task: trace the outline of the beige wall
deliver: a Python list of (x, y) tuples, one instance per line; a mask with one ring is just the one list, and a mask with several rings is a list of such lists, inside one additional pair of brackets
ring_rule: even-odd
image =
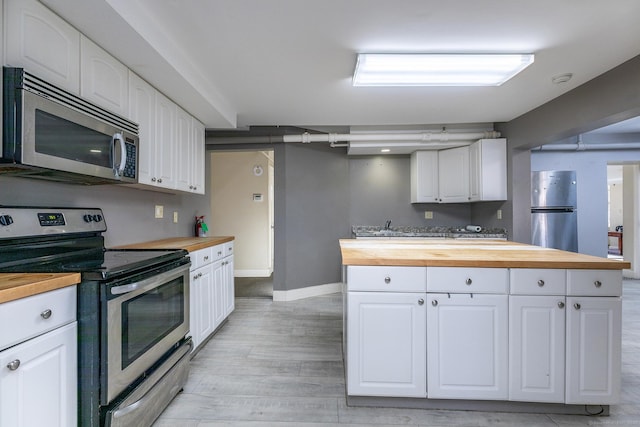
[[(271, 160), (262, 152), (211, 152), (211, 207), (212, 217), (205, 220), (210, 230), (210, 235), (235, 235), (234, 265), (235, 275), (241, 277), (262, 277), (269, 276), (273, 269), (270, 253), (270, 243), (271, 223), (269, 215), (270, 196), (268, 189)], [(263, 173), (258, 177), (254, 172), (255, 166), (261, 166)], [(254, 194), (262, 194), (262, 201), (254, 201)]]

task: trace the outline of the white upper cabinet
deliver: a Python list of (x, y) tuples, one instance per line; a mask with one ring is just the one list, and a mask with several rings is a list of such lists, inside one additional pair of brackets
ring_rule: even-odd
[(205, 194), (205, 126), (195, 118), (192, 118), (192, 138), (193, 150), (191, 160), (192, 167), (190, 168), (192, 172), (192, 186), (191, 191), (200, 194)]
[(129, 72), (129, 117), (139, 124), (139, 129), (138, 176), (139, 183), (146, 184), (152, 184), (151, 180), (155, 171), (155, 150), (154, 146), (156, 121), (155, 114), (156, 90), (149, 84), (134, 73)]
[(128, 102), (128, 68), (104, 50), (84, 36), (81, 36), (80, 51), (81, 65), (81, 96), (92, 101), (106, 109), (126, 117), (129, 113)]
[(156, 131), (154, 145), (156, 171), (151, 181), (161, 187), (171, 189), (176, 189), (176, 153), (177, 149), (176, 138), (176, 122), (177, 106), (170, 100), (159, 92), (156, 92)]
[(5, 64), (16, 67), (22, 67), (31, 73), (75, 94), (80, 94), (80, 34), (77, 30), (36, 0), (4, 0), (4, 16), (6, 52)]
[(470, 187), (469, 191), (470, 201), (498, 201), (507, 199), (507, 173), (506, 150), (506, 139), (502, 138), (498, 139), (482, 139), (469, 146), (469, 169)]
[(183, 191), (191, 191), (193, 186), (192, 181), (192, 165), (191, 160), (194, 155), (194, 150), (192, 126), (192, 117), (181, 108), (177, 106), (176, 111), (176, 153), (177, 157), (176, 168), (176, 189)]

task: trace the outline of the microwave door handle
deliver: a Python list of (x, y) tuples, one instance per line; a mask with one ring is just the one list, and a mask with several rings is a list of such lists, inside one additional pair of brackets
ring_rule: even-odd
[(125, 168), (127, 159), (126, 146), (124, 139), (121, 133), (115, 133), (112, 138), (112, 148), (115, 154), (115, 144), (116, 140), (118, 140), (120, 144), (120, 163), (118, 167), (116, 167), (116, 162), (115, 155), (113, 157), (113, 169), (115, 177), (120, 177), (123, 172)]

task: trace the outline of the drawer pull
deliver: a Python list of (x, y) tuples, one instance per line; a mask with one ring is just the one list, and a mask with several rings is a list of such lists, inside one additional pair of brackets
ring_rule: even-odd
[(51, 309), (47, 309), (40, 313), (40, 316), (44, 319), (48, 319), (50, 318), (52, 314), (52, 310)]
[(21, 363), (19, 359), (17, 359), (12, 361), (7, 364), (7, 368), (12, 371), (13, 371), (17, 370)]
[(576, 310), (580, 310), (581, 308), (581, 304), (577, 303), (576, 304), (575, 302), (574, 307)]
[(432, 306), (436, 307), (438, 305), (438, 301), (436, 300), (432, 300)]
[(209, 260), (209, 256), (204, 256), (204, 261), (205, 261)]
[(424, 299), (420, 298), (418, 301), (418, 305), (422, 306), (424, 303)]
[(565, 303), (561, 301), (558, 302), (558, 307), (561, 309), (565, 307)]
[(467, 278), (465, 281), (466, 285), (470, 285), (472, 284), (472, 280), (471, 278)]
[(543, 287), (545, 284), (544, 280), (540, 279), (537, 283), (539, 287)]
[(391, 282), (391, 278), (388, 276), (387, 275), (384, 279), (384, 281), (387, 285), (388, 284)]
[(220, 256), (222, 255), (222, 251), (218, 251), (217, 255), (218, 253), (218, 256)]
[(596, 288), (600, 288), (602, 286), (602, 282), (598, 280), (597, 279), (594, 283), (594, 285)]

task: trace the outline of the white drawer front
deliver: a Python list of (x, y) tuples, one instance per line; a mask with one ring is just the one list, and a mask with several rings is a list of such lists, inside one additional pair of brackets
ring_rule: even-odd
[(224, 244), (220, 244), (210, 248), (213, 259), (213, 261), (216, 261), (221, 259), (224, 258), (225, 254), (225, 246)]
[(508, 293), (509, 285), (509, 270), (505, 268), (474, 268), (452, 267), (427, 267), (427, 292), (469, 293), (485, 293), (504, 294)]
[(567, 270), (567, 295), (572, 296), (622, 296), (622, 270)]
[(76, 320), (76, 286), (70, 286), (60, 289), (0, 304), (0, 350), (4, 349)]
[(540, 269), (512, 268), (510, 271), (510, 293), (524, 295), (565, 295), (566, 291), (566, 270), (562, 269)]
[(372, 291), (395, 292), (426, 292), (426, 267), (409, 267), (387, 266), (348, 266), (347, 271), (347, 279), (348, 291)]
[(205, 265), (209, 264), (215, 260), (215, 258), (212, 253), (212, 248), (205, 248), (190, 253), (190, 256), (192, 264), (191, 269), (193, 270), (201, 267)]
[(234, 243), (235, 242), (232, 241), (224, 243), (224, 252), (223, 256), (225, 257), (228, 256), (233, 255), (234, 247)]

